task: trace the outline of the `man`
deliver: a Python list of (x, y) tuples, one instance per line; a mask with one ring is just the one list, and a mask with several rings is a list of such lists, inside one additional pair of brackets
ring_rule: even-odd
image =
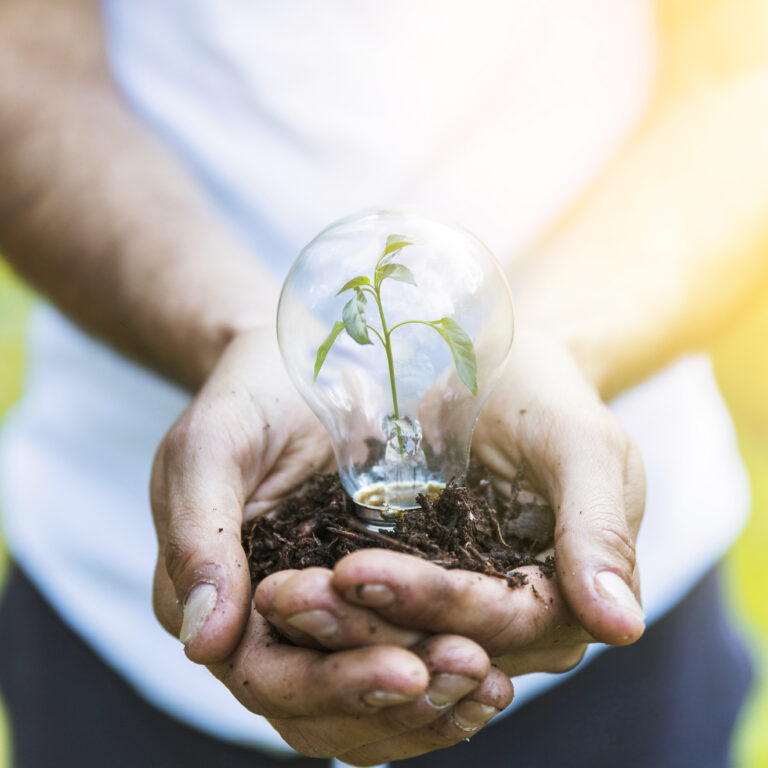
[[(17, 269), (92, 335), (197, 393), (189, 407), (183, 393), (118, 358), (46, 309), (33, 326), (30, 391), (6, 434), (3, 485), (7, 537), (15, 560), (72, 628), (143, 695), (175, 717), (225, 739), (281, 753), (277, 737), (148, 628), (143, 600), (152, 557), (140, 497), (154, 447), (177, 413), (185, 411), (162, 442), (153, 468), (152, 501), (159, 547), (154, 584), (155, 612), (193, 661), (207, 665), (246, 707), (269, 718), (286, 741), (304, 753), (368, 764), (415, 755), (466, 739), (511, 700), (510, 674), (570, 669), (590, 639), (629, 644), (643, 633), (634, 550), (643, 504), (642, 470), (633, 443), (596, 396), (613, 397), (703, 341), (767, 279), (764, 259), (745, 247), (765, 234), (765, 63), (754, 44), (704, 90), (662, 47), (660, 67), (674, 75), (640, 122), (653, 67), (653, 27), (644, 3), (553, 3), (533, 11), (516, 4), (426, 4), (282, 5), (229, 3), (6, 2), (0, 8), (0, 133), (6, 181), (0, 194), (0, 244)], [(285, 495), (330, 458), (326, 437), (282, 375), (272, 329), (278, 279), (299, 247), (333, 217), (392, 198), (462, 218), (503, 257), (516, 290), (521, 329), (505, 379), (478, 424), (474, 452), (505, 477), (526, 457), (557, 512), (558, 582), (536, 584), (546, 601), (500, 591), (497, 583), (403, 564), (397, 557), (348, 561), (334, 573), (278, 574), (260, 588), (255, 612), (239, 534), (244, 509)], [(742, 476), (705, 362), (694, 359), (680, 363), (617, 405), (643, 435), (647, 458), (670, 484), (649, 506), (652, 573), (643, 573), (654, 618), (679, 602), (724, 550), (743, 520)], [(130, 765), (175, 746), (174, 760), (202, 764), (229, 749), (167, 725), (151, 738), (129, 739), (112, 718), (109, 737)], [(336, 611), (336, 633), (315, 638), (332, 652), (272, 644), (264, 615), (287, 629), (298, 613)], [(570, 215), (517, 264), (507, 255), (543, 228), (602, 165), (604, 172)], [(91, 735), (98, 706), (75, 721), (80, 764), (104, 762)], [(353, 606), (344, 588), (359, 579), (395, 593), (395, 603)], [(374, 608), (390, 642), (364, 647), (351, 618)], [(737, 685), (706, 728), (723, 743), (742, 692)], [(686, 30), (686, 40), (710, 33), (715, 3)], [(719, 479), (699, 495), (691, 464)], [(423, 604), (452, 594), (422, 627)], [(8, 620), (22, 627), (30, 589)], [(16, 737), (20, 759), (31, 766), (35, 749)], [(684, 746), (661, 738), (667, 765)], [(6, 684), (19, 724), (24, 701)], [(744, 3), (742, 23), (760, 11), (759, 3)], [(726, 502), (740, 510), (723, 522), (719, 510)], [(738, 681), (739, 657), (721, 673)], [(666, 405), (663, 424), (648, 424), (655, 410)], [(558, 115), (557, 132), (545, 141), (552, 114)], [(610, 164), (604, 148), (623, 146)], [(675, 563), (683, 532), (688, 552)], [(242, 749), (227, 759), (253, 761)], [(705, 647), (711, 657), (729, 644)], [(692, 423), (706, 434), (685, 434)]]

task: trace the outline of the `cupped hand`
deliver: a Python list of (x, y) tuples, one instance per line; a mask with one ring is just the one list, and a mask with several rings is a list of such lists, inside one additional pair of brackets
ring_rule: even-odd
[[(276, 574), (263, 582), (256, 594), (257, 607), (273, 624), (298, 642), (339, 649), (366, 645), (383, 636), (393, 643), (402, 631), (459, 633), (478, 642), (510, 676), (535, 671), (560, 672), (571, 668), (582, 658), (587, 643), (596, 640), (621, 645), (636, 641), (645, 629), (639, 599), (639, 577), (635, 557), (635, 543), (644, 507), (644, 475), (637, 447), (582, 376), (569, 354), (550, 338), (520, 336), (504, 377), (480, 418), (473, 445), (474, 454), (500, 477), (511, 481), (520, 462), (525, 459), (537, 490), (551, 502), (556, 514), (555, 549), (558, 575), (548, 580), (534, 566), (526, 569), (529, 585), (513, 590), (497, 579), (460, 570), (449, 571), (407, 555), (373, 549), (351, 554), (325, 575), (306, 573)], [(406, 646), (411, 635), (401, 635)]]
[(410, 555), (371, 548), (345, 557), (334, 570), (281, 571), (262, 580), (255, 594), (256, 607), (280, 633), (303, 647), (339, 650), (364, 647), (386, 642), (410, 649), (431, 633), (454, 633), (474, 640), (488, 653), (493, 664), (510, 677), (535, 672), (561, 673), (574, 667), (583, 657), (587, 643), (593, 640), (570, 611), (559, 588), (557, 577), (547, 578), (534, 565), (517, 570), (527, 574), (528, 585), (511, 590), (501, 579), (461, 570), (448, 570)]
[(153, 592), (155, 614), (166, 629), (183, 641), (189, 659), (202, 663), (214, 663), (230, 655), (240, 640), (251, 611), (252, 592), (247, 561), (241, 542), (241, 526), (245, 517), (261, 513), (331, 461), (332, 454), (325, 430), (293, 389), (284, 372), (273, 333), (253, 331), (235, 338), (198, 394), (164, 438), (156, 454), (151, 481), (151, 501), (159, 548)]
[(569, 352), (547, 335), (520, 334), (500, 384), (479, 420), (472, 447), (477, 458), (497, 476), (510, 480), (524, 459), (535, 487), (552, 505), (556, 522), (554, 541), (559, 588), (569, 609), (592, 638), (619, 646), (636, 641), (644, 631), (644, 618), (640, 602), (640, 581), (635, 548), (645, 505), (645, 478), (641, 456), (634, 441), (583, 376)]
[(336, 757), (355, 765), (377, 764), (447, 747), (474, 734), (511, 701), (513, 690), (507, 677), (491, 666), (487, 654), (474, 642), (464, 637), (444, 635), (429, 637), (408, 650), (392, 645), (369, 646), (331, 653), (281, 643), (265, 619), (253, 613), (242, 642), (232, 657), (210, 667), (248, 709), (266, 717), (288, 744), (301, 753), (313, 757)]
[[(398, 629), (384, 646), (352, 648), (335, 653), (295, 647), (280, 641), (265, 620), (254, 610), (248, 566), (240, 538), (243, 518), (266, 511), (314, 472), (329, 468), (332, 456), (326, 433), (286, 379), (273, 336), (253, 331), (234, 340), (195, 399), (166, 436), (156, 454), (151, 484), (152, 505), (159, 546), (154, 589), (154, 611), (165, 628), (183, 642), (189, 659), (206, 665), (248, 709), (267, 717), (291, 746), (313, 756), (343, 756), (346, 761), (366, 764), (407, 757), (451, 744), (472, 734), (512, 699), (510, 681), (491, 667), (487, 654), (474, 642), (463, 637), (439, 636), (424, 639), (421, 634)], [(309, 588), (308, 599), (321, 599)]]

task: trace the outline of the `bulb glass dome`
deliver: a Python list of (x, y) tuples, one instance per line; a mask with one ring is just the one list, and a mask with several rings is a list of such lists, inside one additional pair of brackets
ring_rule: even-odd
[(302, 250), (285, 280), (278, 309), (277, 326), (280, 349), (290, 377), (330, 434), (341, 481), (365, 519), (387, 525), (404, 510), (416, 507), (418, 493), (434, 494), (453, 477), (461, 479), (466, 472), (473, 429), (480, 411), (496, 383), (510, 351), (514, 327), (512, 301), (505, 277), (494, 255), (471, 233), (403, 211), (367, 211), (330, 225)]

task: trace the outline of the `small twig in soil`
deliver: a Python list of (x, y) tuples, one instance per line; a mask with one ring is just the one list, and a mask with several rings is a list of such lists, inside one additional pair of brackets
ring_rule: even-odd
[(509, 547), (502, 534), (501, 528), (494, 508), (489, 508), (489, 514), (491, 519), (495, 527), (499, 540), (505, 547)]
[(347, 522), (348, 527), (356, 529), (357, 533), (343, 530), (334, 526), (329, 525), (325, 528), (327, 530), (352, 539), (357, 540), (366, 538), (394, 549), (424, 557), (424, 553), (421, 551), (404, 543), (367, 528), (364, 524), (351, 517)]

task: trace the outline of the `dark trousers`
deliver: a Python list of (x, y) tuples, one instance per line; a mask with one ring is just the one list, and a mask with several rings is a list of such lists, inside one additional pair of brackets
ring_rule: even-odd
[[(721, 768), (729, 765), (729, 748), (733, 726), (752, 677), (746, 648), (725, 617), (716, 572), (712, 571), (673, 611), (650, 627), (643, 638), (632, 647), (610, 650), (550, 691), (529, 702), (502, 722), (479, 733), (470, 742), (397, 764), (405, 768), (483, 768), (487, 766), (528, 768)], [(59, 618), (20, 571), (13, 568), (0, 608), (0, 686), (11, 722), (15, 768), (290, 768), (327, 766), (326, 761), (305, 759), (279, 760), (208, 737), (169, 718), (144, 701), (79, 639)]]

